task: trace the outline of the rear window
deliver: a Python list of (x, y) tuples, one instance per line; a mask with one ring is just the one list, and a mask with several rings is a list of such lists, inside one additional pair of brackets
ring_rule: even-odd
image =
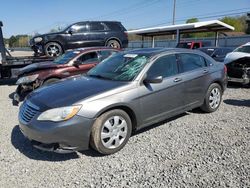
[(121, 31), (126, 31), (126, 30), (121, 23), (117, 22), (110, 22), (106, 23), (106, 24), (110, 30)]

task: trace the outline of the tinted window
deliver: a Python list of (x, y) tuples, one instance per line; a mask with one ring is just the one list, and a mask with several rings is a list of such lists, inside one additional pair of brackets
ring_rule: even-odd
[(106, 24), (110, 30), (119, 31), (125, 31), (125, 29), (120, 23), (116, 23), (108, 22), (110, 23), (106, 23)]
[(81, 24), (76, 24), (72, 26), (71, 25), (71, 30), (75, 33), (82, 33), (88, 31), (89, 31), (89, 25), (86, 23), (79, 23)]
[(200, 48), (200, 44), (198, 43), (194, 43), (193, 48), (194, 49)]
[(101, 60), (105, 59), (113, 54), (118, 53), (116, 51), (106, 50), (102, 51), (99, 51), (100, 56), (100, 60)]
[(98, 61), (98, 56), (96, 52), (89, 52), (91, 53), (87, 53), (79, 57), (78, 60), (79, 60), (83, 63), (80, 64), (86, 64)]
[(90, 23), (90, 30), (93, 31), (101, 31), (105, 30), (104, 25), (102, 23), (96, 22), (92, 22), (94, 23)]
[(161, 57), (155, 61), (153, 65), (152, 65), (147, 73), (147, 76), (150, 78), (154, 78), (160, 76), (164, 77), (163, 78), (175, 75), (178, 73), (178, 69), (175, 55), (169, 55)]
[(206, 63), (203, 57), (199, 55), (194, 54), (190, 54), (186, 53), (188, 54), (179, 54), (179, 59), (182, 65), (181, 68), (182, 66), (182, 72), (192, 71), (193, 70), (201, 68), (206, 66)]

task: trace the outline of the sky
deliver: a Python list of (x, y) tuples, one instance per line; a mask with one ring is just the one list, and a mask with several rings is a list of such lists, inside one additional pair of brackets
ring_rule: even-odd
[[(173, 4), (174, 0), (39, 0), (1, 0), (0, 7), (0, 20), (4, 23), (3, 31), (4, 37), (7, 38), (12, 35), (23, 34), (27, 34), (31, 35), (37, 32), (42, 34), (47, 32), (54, 28), (67, 25), (78, 21), (95, 20), (104, 20), (121, 21), (122, 23), (128, 30), (163, 25), (171, 25), (173, 17)], [(250, 0), (176, 0), (176, 9), (175, 24), (184, 23), (188, 18), (197, 17), (201, 21), (217, 19), (226, 15), (233, 16), (245, 13), (250, 11)]]

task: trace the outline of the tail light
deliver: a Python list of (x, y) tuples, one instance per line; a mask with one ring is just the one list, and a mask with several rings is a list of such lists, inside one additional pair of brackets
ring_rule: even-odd
[(125, 31), (124, 33), (127, 38), (128, 38), (128, 33)]
[(225, 64), (224, 67), (224, 72), (227, 73), (227, 68)]

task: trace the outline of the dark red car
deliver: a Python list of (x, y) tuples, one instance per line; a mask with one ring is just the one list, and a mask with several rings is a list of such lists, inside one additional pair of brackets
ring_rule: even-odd
[(14, 101), (22, 101), (27, 94), (35, 89), (36, 89), (43, 85), (46, 85), (67, 77), (85, 73), (95, 66), (100, 62), (111, 55), (120, 51), (119, 49), (110, 48), (102, 47), (94, 48), (84, 48), (67, 51), (66, 53), (51, 62), (42, 62), (29, 65), (21, 69), (18, 74), (17, 88), (14, 97)]

